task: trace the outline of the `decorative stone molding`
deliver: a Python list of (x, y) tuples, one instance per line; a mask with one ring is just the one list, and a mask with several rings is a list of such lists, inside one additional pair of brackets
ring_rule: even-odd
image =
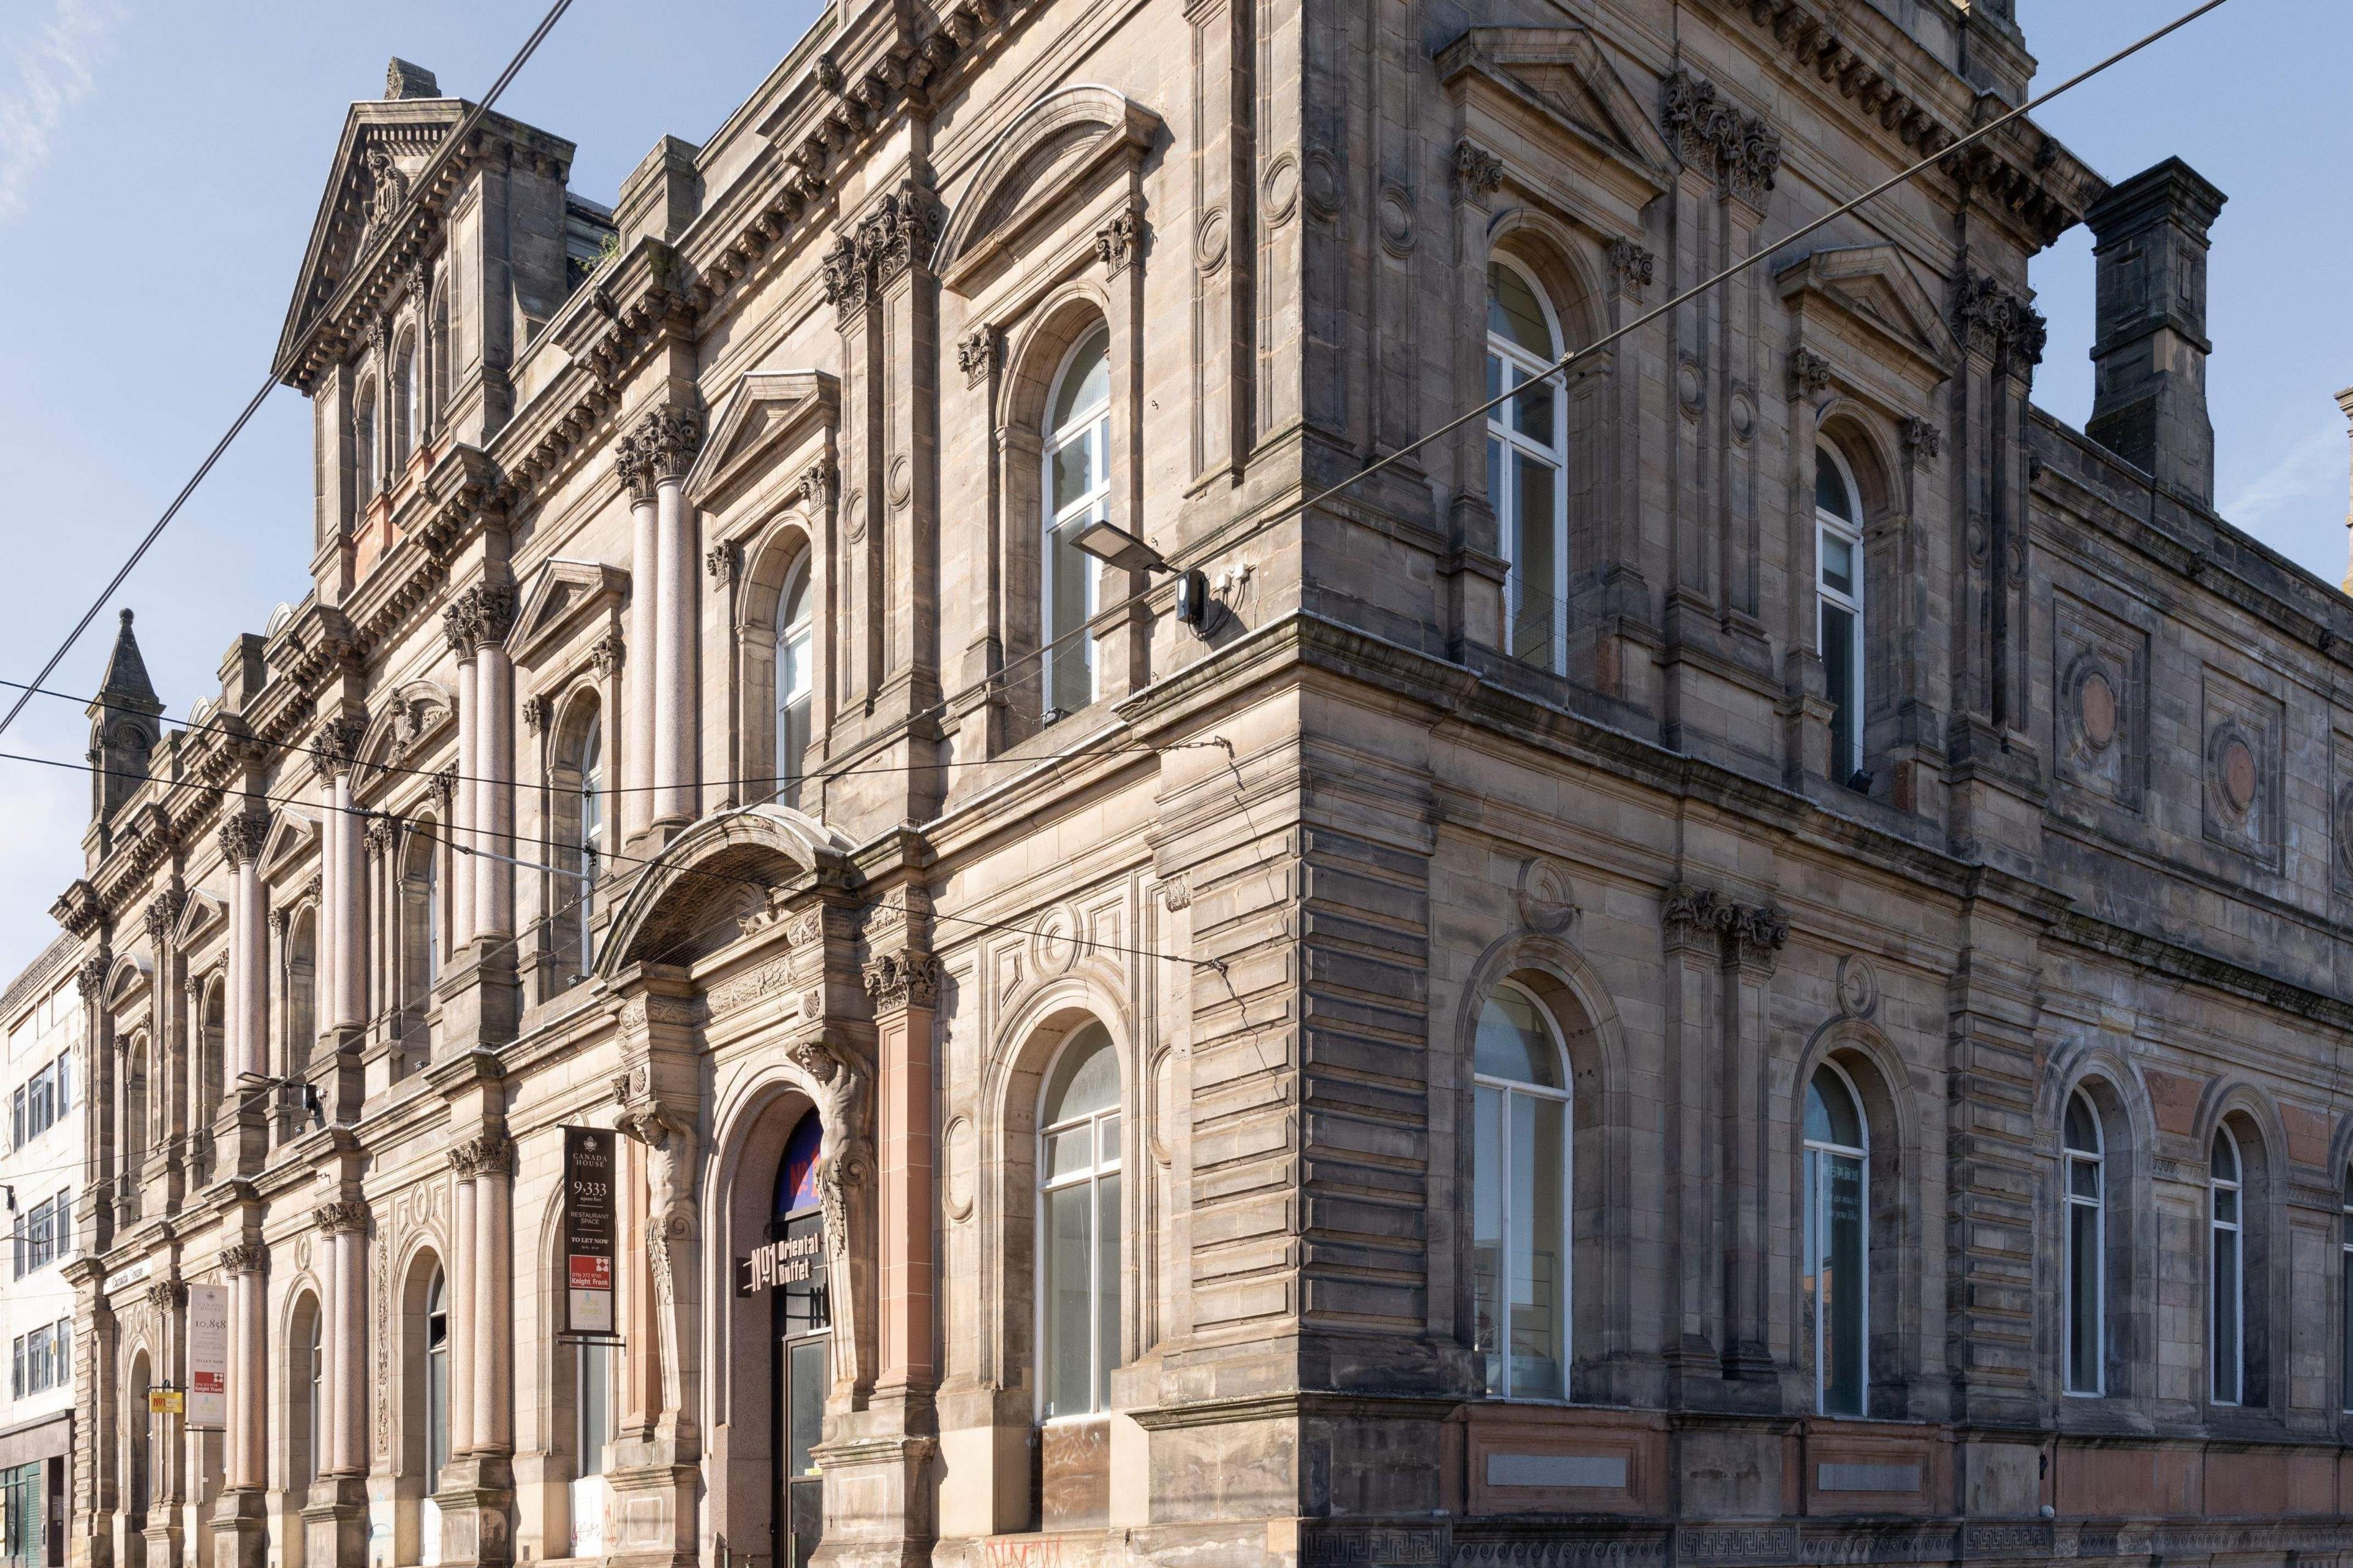
[(282, 942), (286, 936), (288, 929), (290, 924), (291, 911), (282, 905), (272, 909), (266, 917), (271, 933)]
[(187, 1288), (185, 1281), (177, 1279), (168, 1279), (153, 1283), (143, 1294), (142, 1300), (150, 1310), (159, 1314), (167, 1314), (185, 1306), (187, 1299)]
[(1180, 872), (1162, 880), (1158, 885), (1158, 893), (1164, 909), (1172, 913), (1188, 909), (1193, 902), (1194, 893), (1188, 876)]
[(1515, 892), (1515, 902), (1524, 923), (1533, 931), (1553, 935), (1563, 934), (1574, 925), (1582, 911), (1576, 900), (1574, 888), (1565, 868), (1547, 856), (1537, 855), (1524, 862)]
[(896, 192), (886, 194), (876, 210), (860, 225), (858, 247), (861, 258), (869, 262), (877, 287), (893, 281), (920, 258), (928, 258), (944, 223), (944, 216), (936, 200), (912, 181), (904, 181)]
[(323, 779), (348, 773), (356, 765), (359, 751), (368, 728), (366, 717), (346, 715), (327, 720), (319, 726), (311, 749), (316, 773)]
[(430, 786), (445, 814), (449, 810), (455, 795), (458, 781), (456, 765), (452, 764), (438, 771), (432, 775)]
[(861, 265), (854, 241), (847, 237), (839, 237), (820, 258), (820, 280), (827, 300), (836, 306), (839, 318), (845, 321), (865, 305), (869, 279), (865, 267)]
[(1918, 416), (1905, 418), (1902, 426), (1903, 446), (1908, 461), (1915, 466), (1925, 466), (1935, 461), (1941, 453), (1942, 429), (1931, 420)]
[(1115, 278), (1140, 256), (1142, 235), (1139, 220), (1134, 211), (1123, 211), (1115, 215), (1095, 233), (1096, 254), (1109, 275)]
[(707, 574), (712, 579), (715, 588), (723, 592), (733, 586), (738, 574), (740, 563), (740, 550), (732, 542), (722, 542), (713, 545), (706, 553), (704, 563)]
[(589, 656), (600, 679), (609, 679), (623, 663), (625, 655), (625, 640), (617, 630), (608, 632), (590, 647)]
[(1613, 240), (1611, 247), (1611, 262), (1618, 287), (1622, 293), (1636, 294), (1654, 281), (1656, 258), (1653, 253), (1629, 237)]
[(180, 919), (186, 895), (181, 889), (170, 888), (157, 894), (147, 906), (143, 919), (150, 942), (159, 949), (167, 942), (170, 933)]
[(649, 465), (655, 481), (683, 480), (702, 441), (703, 432), (701, 417), (690, 411), (670, 407), (658, 407), (648, 411), (639, 420), (632, 437), (642, 460)]
[(1773, 189), (1783, 151), (1780, 134), (1760, 118), (1746, 115), (1720, 95), (1713, 84), (1678, 67), (1662, 83), (1661, 119), (1669, 142), (1686, 163), (1714, 172), (1720, 195), (1734, 196), (1753, 206), (1761, 206), (1764, 194)]
[(453, 1172), (462, 1179), (485, 1174), (512, 1174), (513, 1168), (513, 1142), (502, 1134), (484, 1133), (460, 1142), (448, 1151), (448, 1162)]
[(514, 626), (519, 599), (512, 584), (484, 582), (455, 596), (443, 611), (444, 634), (451, 647), (462, 660), (484, 646), (501, 645)]
[(78, 994), (86, 1001), (92, 1001), (99, 997), (102, 991), (109, 965), (103, 955), (94, 954), (84, 959), (75, 971)]
[(2047, 322), (2035, 310), (1993, 278), (1968, 271), (1954, 285), (1953, 324), (1955, 332), (1971, 349), (1992, 357), (1999, 363), (2039, 364), (2047, 341)]
[(256, 1241), (243, 1240), (224, 1248), (220, 1255), (219, 1262), (223, 1272), (230, 1276), (266, 1273), (268, 1265), (268, 1253), (265, 1246)]
[(320, 1233), (330, 1236), (343, 1234), (365, 1235), (371, 1213), (363, 1201), (346, 1199), (334, 1201), (317, 1206), (312, 1213), (313, 1225)]
[(990, 378), (997, 367), (1001, 352), (1002, 335), (995, 326), (984, 323), (975, 329), (959, 341), (957, 347), (958, 364), (965, 375), (967, 388), (975, 388)]
[(1504, 166), (1499, 157), (1467, 138), (1457, 142), (1451, 174), (1451, 183), (1455, 199), (1459, 201), (1481, 199), (1498, 191), (1503, 181)]
[(1725, 959), (1728, 965), (1748, 968), (1771, 968), (1773, 957), (1786, 943), (1790, 931), (1785, 913), (1770, 903), (1761, 907), (1738, 907), (1726, 938)]
[(552, 715), (552, 700), (544, 692), (538, 692), (523, 699), (518, 706), (527, 734), (537, 735), (543, 731)]
[(1826, 357), (1800, 348), (1791, 352), (1788, 361), (1788, 382), (1793, 395), (1800, 397), (1816, 397), (1829, 388), (1832, 376), (1832, 369)]
[(815, 510), (826, 510), (831, 507), (839, 492), (839, 466), (828, 454), (818, 458), (806, 469), (796, 483), (794, 493), (796, 498)]
[(219, 827), (220, 852), (232, 869), (246, 861), (258, 859), (266, 841), (269, 822), (269, 816), (261, 813), (246, 813), (229, 816)]
[(942, 968), (935, 955), (918, 949), (877, 956), (864, 967), (862, 982), (877, 1012), (892, 1011), (907, 1007), (932, 1007), (936, 1005)]
[(363, 828), (363, 837), (368, 854), (381, 859), (387, 856), (396, 839), (397, 826), (395, 819), (385, 815), (371, 813), (367, 818)]
[(1770, 967), (1775, 954), (1787, 942), (1789, 928), (1786, 914), (1775, 905), (1745, 906), (1714, 890), (1679, 882), (1668, 888), (1662, 902), (1662, 921), (1670, 948), (1717, 946), (1727, 967)]

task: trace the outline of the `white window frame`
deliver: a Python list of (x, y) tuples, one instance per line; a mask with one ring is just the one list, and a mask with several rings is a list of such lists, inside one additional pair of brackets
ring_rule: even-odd
[[(1825, 1354), (1830, 1314), (1821, 1309), (1819, 1285), (1814, 1299), (1812, 1347), (1815, 1414), (1836, 1419), (1868, 1418), (1870, 1408), (1871, 1281), (1873, 1244), (1870, 1146), (1872, 1135), (1867, 1107), (1851, 1074), (1835, 1061), (1825, 1059), (1815, 1069), (1827, 1068), (1838, 1079), (1850, 1097), (1861, 1131), (1859, 1145), (1844, 1145), (1807, 1136), (1803, 1140), (1804, 1158), (1812, 1169), (1801, 1191), (1810, 1193), (1814, 1206), (1813, 1233), (1827, 1247), (1829, 1182), (1818, 1173), (1832, 1156), (1854, 1157), (1860, 1168), (1862, 1341), (1858, 1359), (1861, 1373), (1857, 1413), (1830, 1412), (1825, 1407), (1828, 1367)], [(1800, 1257), (1801, 1273), (1810, 1268), (1818, 1279), (1821, 1266), (1817, 1257)], [(1800, 1099), (1799, 1126), (1804, 1124), (1802, 1094), (1810, 1090), (1813, 1074), (1809, 1072)], [(1800, 1243), (1805, 1237), (1805, 1216), (1800, 1215)]]
[[(1824, 439), (1817, 444), (1817, 462), (1827, 457), (1836, 470), (1857, 518), (1850, 522), (1817, 504), (1814, 512), (1817, 534), (1815, 550), (1818, 650), (1827, 648), (1823, 609), (1835, 606), (1851, 616), (1849, 651), (1851, 679), (1850, 756), (1833, 760), (1833, 782), (1842, 785), (1864, 765), (1867, 698), (1865, 615), (1868, 584), (1863, 536), (1863, 500), (1850, 463), (1833, 444)], [(1851, 547), (1853, 588), (1851, 593), (1834, 589), (1825, 582), (1826, 541), (1834, 537)]]
[(2353, 1166), (2348, 1166), (2341, 1190), (2342, 1220), (2340, 1269), (2340, 1405), (2347, 1413), (2353, 1414)]
[[(1035, 1404), (1039, 1419), (1044, 1424), (1096, 1419), (1110, 1409), (1108, 1401), (1097, 1402), (1108, 1371), (1121, 1365), (1119, 1345), (1103, 1345), (1103, 1291), (1123, 1292), (1117, 1274), (1107, 1283), (1102, 1277), (1104, 1254), (1103, 1237), (1093, 1227), (1101, 1214), (1100, 1184), (1104, 1176), (1122, 1176), (1121, 1202), (1124, 1207), (1129, 1196), (1124, 1184), (1124, 1071), (1119, 1074), (1121, 1091), (1108, 1107), (1047, 1123), (1044, 1100), (1066, 1053), (1087, 1026), (1082, 1025), (1058, 1051), (1041, 1083), (1035, 1153), (1034, 1342), (1037, 1368)], [(1089, 1409), (1047, 1415), (1047, 1369), (1052, 1351), (1048, 1342), (1049, 1194), (1081, 1185), (1087, 1187), (1090, 1225), (1088, 1321), (1090, 1328)], [(1053, 1135), (1089, 1125), (1095, 1162), (1084, 1170), (1047, 1178), (1048, 1151)], [(1103, 1156), (1105, 1121), (1113, 1124), (1110, 1159)], [(1117, 1045), (1105, 1028), (1106, 1046), (1118, 1067)], [(1121, 1268), (1125, 1266), (1126, 1247), (1122, 1245)]]
[[(810, 579), (811, 552), (803, 548), (787, 570), (777, 603), (778, 625), (776, 639), (776, 796), (790, 804), (797, 800), (813, 731), (813, 662), (814, 598)], [(801, 614), (797, 620), (788, 620), (797, 590), (801, 593)], [(797, 728), (792, 711), (797, 701), (802, 706)]]
[[(2066, 1114), (2062, 1114), (2063, 1280), (2063, 1385), (2069, 1397), (2100, 1397), (2105, 1394), (2107, 1326), (2105, 1320), (2107, 1175), (2105, 1152), (2105, 1128), (2095, 1105), (2080, 1088), (2070, 1095), (2067, 1107), (2081, 1101), (2093, 1131), (2094, 1148), (2088, 1152), (2075, 1149), (2066, 1142)], [(2082, 1283), (2076, 1277), (2073, 1221), (2079, 1207), (2093, 1210), (2094, 1267), (2091, 1282), (2093, 1340), (2098, 1349), (2090, 1386), (2076, 1386), (2073, 1373), (2077, 1294)], [(2076, 1193), (2074, 1176), (2080, 1166), (2091, 1167), (2095, 1195), (2086, 1198)]]
[[(1548, 447), (1518, 431), (1512, 416), (1516, 397), (1489, 410), (1485, 424), (1487, 439), (1503, 444), (1504, 459), (1493, 465), (1494, 477), (1489, 500), (1498, 522), (1500, 551), (1507, 563), (1504, 650), (1512, 653), (1524, 597), (1531, 590), (1520, 563), (1513, 520), (1518, 505), (1517, 457), (1529, 457), (1554, 469), (1554, 580), (1537, 590), (1552, 598), (1550, 648), (1545, 668), (1560, 674), (1567, 670), (1568, 565), (1567, 489), (1567, 387), (1564, 376), (1552, 375), (1553, 441)], [(1498, 393), (1543, 378), (1552, 365), (1490, 329), (1484, 337), (1488, 359), (1503, 362), (1494, 377)], [(1489, 259), (1518, 275), (1537, 300), (1556, 352), (1564, 342), (1557, 314), (1541, 281), (1515, 259), (1499, 251)], [(1502, 377), (1515, 370), (1520, 378), (1505, 386)]]
[[(1539, 1017), (1555, 1055), (1563, 1088), (1557, 1089), (1476, 1072), (1472, 1076), (1474, 1089), (1498, 1089), (1503, 1095), (1498, 1166), (1504, 1173), (1500, 1197), (1502, 1241), (1497, 1297), (1504, 1319), (1497, 1329), (1503, 1387), (1488, 1391), (1487, 1398), (1539, 1404), (1569, 1404), (1575, 1323), (1574, 1240), (1575, 1148), (1574, 1079), (1565, 1042), (1550, 1008), (1528, 988), (1507, 979), (1494, 988), (1516, 996)], [(1562, 1105), (1561, 1219), (1559, 1255), (1561, 1259), (1562, 1329), (1560, 1350), (1561, 1396), (1520, 1395), (1512, 1389), (1513, 1366), (1511, 1306), (1513, 1204), (1512, 1098), (1551, 1100)]]
[[(2209, 1184), (2209, 1259), (2207, 1300), (2210, 1404), (2235, 1407), (2244, 1403), (2247, 1354), (2245, 1336), (2246, 1245), (2244, 1221), (2244, 1156), (2238, 1141), (2226, 1126), (2218, 1126), (2210, 1152)], [(2231, 1394), (2226, 1399), (2217, 1391), (2223, 1364), (2219, 1351), (2220, 1325), (2217, 1313), (2218, 1299), (2228, 1302), (2233, 1325), (2236, 1352), (2229, 1365)], [(2218, 1292), (2219, 1236), (2226, 1234), (2232, 1236), (2233, 1286), (2226, 1297)], [(2234, 1176), (2225, 1179), (2213, 1173), (2212, 1150), (2227, 1142)], [(2232, 1218), (2221, 1218), (2221, 1197), (2231, 1195)]]
[[(1076, 408), (1064, 425), (1046, 430), (1040, 459), (1040, 493), (1039, 608), (1041, 707), (1057, 717), (1053, 672), (1063, 652), (1057, 639), (1079, 632), (1074, 645), (1083, 664), (1089, 704), (1101, 696), (1100, 673), (1092, 637), (1082, 632), (1100, 610), (1102, 563), (1082, 553), (1085, 612), (1078, 626), (1060, 626), (1054, 621), (1055, 536), (1061, 528), (1084, 517), (1107, 521), (1111, 488), (1111, 403), (1108, 374), (1103, 400)], [(1082, 495), (1060, 509), (1055, 506), (1055, 461), (1063, 449), (1083, 443), (1087, 447), (1088, 488)], [(1107, 365), (1112, 349), (1107, 324), (1096, 322), (1081, 334), (1064, 354), (1049, 388), (1045, 408), (1050, 419), (1069, 374), (1077, 367), (1080, 354), (1102, 337)]]
[(596, 913), (594, 893), (603, 856), (606, 824), (605, 743), (601, 709), (591, 712), (580, 747), (578, 773), (579, 806), (579, 877), (570, 897), (576, 910), (578, 962), (583, 973), (592, 972), (594, 963), (593, 921)]

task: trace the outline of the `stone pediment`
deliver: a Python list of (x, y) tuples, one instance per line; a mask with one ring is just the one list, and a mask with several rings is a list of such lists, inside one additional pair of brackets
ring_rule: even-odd
[(319, 822), (313, 816), (290, 806), (278, 810), (266, 838), (259, 864), (265, 879), (273, 879), (284, 872), (290, 865), (316, 850), (319, 839)]
[(278, 353), (281, 362), (379, 240), (386, 237), (417, 180), (467, 107), (457, 99), (412, 99), (364, 101), (353, 104), (338, 144), (290, 306)]
[(216, 926), (226, 927), (227, 906), (224, 900), (200, 889), (192, 889), (186, 897), (180, 919), (171, 939), (174, 949), (185, 952), (195, 943), (200, 942)]
[(934, 268), (949, 289), (967, 293), (970, 280), (1049, 213), (1092, 190), (1106, 171), (1122, 167), (1132, 173), (1157, 137), (1161, 121), (1151, 110), (1107, 87), (1081, 85), (1049, 93), (1007, 125), (975, 167), (943, 230), (934, 258)]
[(1591, 32), (1583, 26), (1472, 27), (1438, 52), (1440, 79), (1454, 88), (1474, 75), (1499, 90), (1504, 99), (1535, 115), (1655, 193), (1669, 189), (1674, 177), (1674, 161), (1643, 101), (1627, 86)]
[(360, 765), (354, 775), (355, 789), (381, 784), (386, 777), (412, 765), (412, 759), (427, 756), (437, 735), (456, 718), (453, 700), (446, 688), (430, 679), (418, 679), (401, 684), (364, 733), (358, 752)]
[(546, 654), (599, 605), (617, 605), (628, 583), (628, 574), (619, 568), (598, 563), (551, 558), (535, 575), (523, 598), (511, 642), (517, 663), (534, 668), (546, 662)]
[(1839, 317), (1865, 342), (1911, 363), (1930, 385), (1948, 378), (1959, 362), (1959, 349), (1948, 325), (1892, 244), (1819, 249), (1776, 270), (1776, 289), (1799, 321), (1801, 340), (1806, 318), (1828, 315)]
[(839, 383), (835, 377), (817, 370), (747, 373), (724, 397), (712, 421), (711, 433), (686, 478), (683, 490), (690, 503), (702, 508), (738, 489), (790, 454), (812, 434), (821, 432), (829, 439), (839, 422)]

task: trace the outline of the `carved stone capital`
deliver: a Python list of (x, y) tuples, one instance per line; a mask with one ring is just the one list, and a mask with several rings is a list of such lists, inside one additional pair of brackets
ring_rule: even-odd
[(534, 693), (522, 700), (518, 707), (527, 732), (533, 735), (540, 734), (545, 728), (552, 713), (552, 700), (544, 693)]
[(160, 949), (168, 940), (185, 905), (185, 893), (178, 889), (167, 889), (155, 896), (147, 906), (143, 918), (149, 940)]
[(222, 855), (232, 869), (259, 858), (267, 837), (269, 822), (268, 816), (260, 813), (244, 813), (227, 817), (219, 827), (219, 843)]
[(452, 1171), (463, 1179), (486, 1174), (512, 1174), (513, 1167), (513, 1144), (511, 1139), (501, 1134), (484, 1133), (467, 1140), (449, 1149), (448, 1159)]
[(1451, 183), (1456, 201), (1482, 200), (1500, 190), (1504, 166), (1498, 156), (1470, 140), (1464, 139), (1457, 142), (1451, 173)]
[(2031, 307), (1993, 278), (1968, 271), (1956, 282), (1953, 312), (1955, 331), (1971, 350), (1991, 357), (2000, 368), (2030, 368), (2040, 362), (2047, 339), (2047, 322)]
[(1790, 930), (1785, 914), (1776, 906), (1769, 904), (1760, 907), (1741, 907), (1726, 935), (1725, 960), (1728, 966), (1770, 971), (1775, 955), (1786, 943)]
[(1632, 239), (1620, 238), (1613, 241), (1611, 247), (1611, 262), (1618, 287), (1622, 293), (1636, 294), (1653, 282), (1656, 258), (1654, 254)]
[(331, 1202), (315, 1207), (312, 1215), (314, 1226), (324, 1235), (348, 1234), (365, 1235), (371, 1214), (364, 1202), (347, 1199)]
[(615, 444), (614, 463), (616, 472), (635, 504), (651, 505), (655, 498), (655, 483), (649, 455), (641, 449), (635, 434), (622, 436)]
[(723, 592), (733, 585), (739, 572), (741, 553), (734, 542), (723, 541), (712, 545), (706, 553), (704, 563), (706, 571), (717, 590)]
[(822, 511), (829, 510), (839, 493), (839, 466), (833, 458), (828, 455), (818, 458), (805, 470), (796, 483), (795, 496), (814, 510)]
[(622, 664), (625, 655), (625, 644), (621, 633), (610, 630), (590, 647), (589, 656), (600, 679), (608, 679)]
[(356, 764), (358, 751), (368, 728), (365, 717), (346, 715), (329, 719), (321, 723), (314, 736), (311, 749), (318, 775), (327, 778), (348, 773)]
[(1832, 378), (1832, 368), (1826, 357), (1800, 348), (1790, 353), (1788, 368), (1788, 382), (1792, 395), (1800, 398), (1817, 396), (1828, 389)]
[(76, 981), (79, 994), (86, 1001), (95, 1000), (102, 992), (108, 967), (107, 962), (102, 955), (93, 954), (83, 960), (77, 969)]
[(704, 437), (701, 419), (692, 411), (663, 406), (650, 409), (638, 421), (630, 438), (653, 483), (683, 479)]
[(936, 955), (915, 949), (876, 956), (864, 966), (862, 982), (877, 1012), (892, 1011), (907, 1007), (934, 1007), (937, 1005), (941, 966)]
[(1916, 467), (1935, 462), (1941, 453), (1942, 428), (1929, 419), (1918, 416), (1912, 416), (1905, 420), (1902, 428), (1903, 444), (1908, 461)]
[(223, 1249), (219, 1261), (224, 1273), (233, 1276), (243, 1274), (264, 1274), (268, 1269), (268, 1254), (266, 1247), (258, 1241), (241, 1240)]
[(169, 1313), (185, 1306), (187, 1297), (187, 1284), (177, 1279), (168, 1279), (153, 1283), (143, 1294), (142, 1300), (150, 1309), (159, 1313)]
[(889, 284), (919, 261), (928, 260), (944, 221), (937, 201), (913, 181), (902, 181), (898, 190), (886, 194), (874, 210), (859, 225), (857, 257), (870, 268), (874, 287)]
[(965, 375), (968, 389), (977, 387), (990, 378), (997, 368), (1002, 344), (1001, 331), (994, 326), (985, 323), (975, 328), (959, 341), (957, 347), (958, 364)]
[(1685, 163), (1713, 173), (1720, 194), (1739, 199), (1753, 206), (1761, 206), (1764, 194), (1773, 189), (1783, 150), (1780, 134), (1760, 118), (1746, 115), (1720, 95), (1713, 84), (1679, 67), (1662, 84), (1661, 118), (1667, 139)]
[(386, 815), (372, 813), (366, 819), (363, 830), (363, 836), (368, 855), (381, 859), (388, 855), (396, 838), (397, 827), (396, 820)]
[(1115, 215), (1097, 231), (1095, 237), (1096, 251), (1109, 276), (1116, 277), (1140, 255), (1142, 237), (1141, 222), (1133, 211), (1124, 211)]
[(828, 300), (836, 306), (839, 318), (846, 322), (866, 303), (869, 281), (867, 268), (861, 264), (856, 245), (849, 237), (838, 237), (820, 259), (821, 284)]

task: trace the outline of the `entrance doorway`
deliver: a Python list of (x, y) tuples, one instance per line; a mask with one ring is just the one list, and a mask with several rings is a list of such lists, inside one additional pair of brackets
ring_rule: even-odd
[(826, 1396), (830, 1385), (830, 1327), (826, 1240), (816, 1174), (822, 1130), (818, 1114), (807, 1111), (788, 1137), (776, 1180), (765, 1258), (756, 1274), (772, 1279), (773, 1394), (775, 1477), (771, 1519), (777, 1568), (806, 1568), (822, 1540), (824, 1524), (822, 1479), (814, 1451), (821, 1441)]

